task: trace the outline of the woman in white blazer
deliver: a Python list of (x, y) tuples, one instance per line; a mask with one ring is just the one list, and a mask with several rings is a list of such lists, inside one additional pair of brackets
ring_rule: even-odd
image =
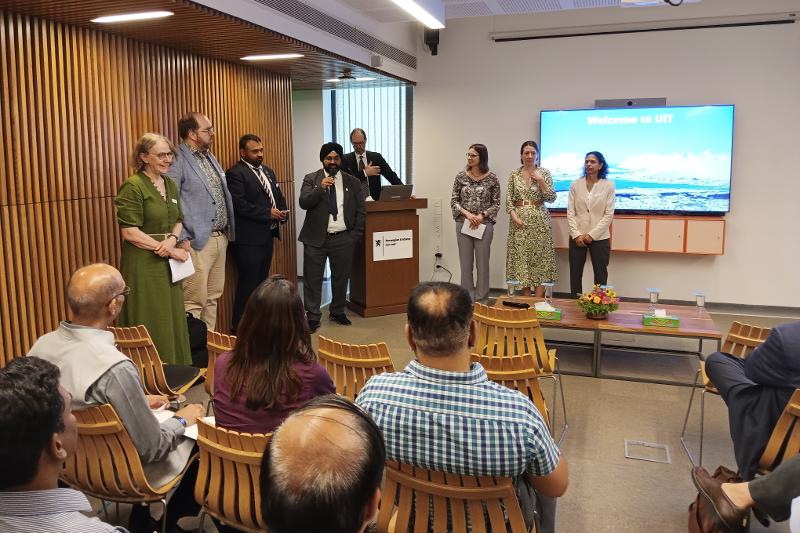
[(608, 168), (605, 159), (599, 151), (591, 151), (585, 155), (584, 176), (574, 181), (570, 187), (568, 200), (567, 217), (570, 232), (569, 251), (570, 279), (570, 290), (573, 295), (582, 293), (582, 280), (587, 252), (591, 255), (595, 284), (608, 284), (608, 265), (610, 257), (610, 233), (609, 228), (613, 218), (615, 201), (615, 185), (607, 179)]

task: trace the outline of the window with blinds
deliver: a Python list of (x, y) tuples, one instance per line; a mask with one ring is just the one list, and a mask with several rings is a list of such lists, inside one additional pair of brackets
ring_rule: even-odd
[(324, 91), (325, 137), (342, 145), (346, 153), (352, 151), (349, 135), (354, 128), (362, 128), (367, 134), (367, 150), (381, 153), (392, 168), (404, 183), (412, 183), (412, 175), (413, 87), (409, 86), (395, 87), (351, 88)]

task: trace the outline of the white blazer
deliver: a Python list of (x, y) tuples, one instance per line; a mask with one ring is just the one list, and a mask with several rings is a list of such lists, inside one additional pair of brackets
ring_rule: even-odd
[(593, 187), (591, 196), (586, 188), (586, 178), (583, 177), (574, 181), (570, 187), (568, 200), (567, 217), (571, 238), (574, 239), (583, 234), (589, 234), (593, 240), (602, 240), (610, 238), (609, 227), (613, 218), (615, 202), (615, 187), (613, 182), (607, 179), (600, 179)]

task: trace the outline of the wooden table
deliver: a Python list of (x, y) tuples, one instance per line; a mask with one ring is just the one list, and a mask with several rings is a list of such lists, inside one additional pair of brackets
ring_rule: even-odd
[[(587, 319), (585, 314), (574, 299), (563, 299), (555, 298), (552, 305), (562, 310), (562, 321), (539, 320), (543, 328), (569, 329), (593, 332), (594, 337), (592, 347), (592, 371), (590, 375), (594, 377), (621, 377), (619, 376), (601, 376), (599, 372), (602, 353), (602, 334), (606, 332), (626, 334), (665, 336), (698, 340), (697, 357), (702, 353), (704, 340), (716, 341), (717, 350), (721, 349), (722, 335), (704, 307), (698, 310), (695, 306), (658, 304), (658, 308), (666, 309), (667, 314), (679, 317), (681, 326), (675, 328), (644, 326), (642, 322), (642, 315), (650, 313), (650, 303), (631, 302), (621, 301), (617, 311), (610, 313), (606, 320)], [(501, 304), (506, 300), (528, 303), (532, 306), (543, 298), (516, 296), (511, 298), (504, 296), (497, 299), (495, 306), (507, 309), (514, 309)], [(624, 377), (628, 380), (670, 384), (693, 385), (692, 383)], [(644, 348), (640, 351), (655, 351)], [(666, 353), (674, 353), (661, 350), (654, 350)], [(683, 354), (695, 352), (680, 352)]]

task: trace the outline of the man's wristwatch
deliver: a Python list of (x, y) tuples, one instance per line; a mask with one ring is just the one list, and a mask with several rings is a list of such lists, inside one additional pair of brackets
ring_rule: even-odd
[(187, 427), (187, 423), (186, 419), (180, 416), (176, 415), (174, 415), (173, 418), (178, 420), (184, 428)]

